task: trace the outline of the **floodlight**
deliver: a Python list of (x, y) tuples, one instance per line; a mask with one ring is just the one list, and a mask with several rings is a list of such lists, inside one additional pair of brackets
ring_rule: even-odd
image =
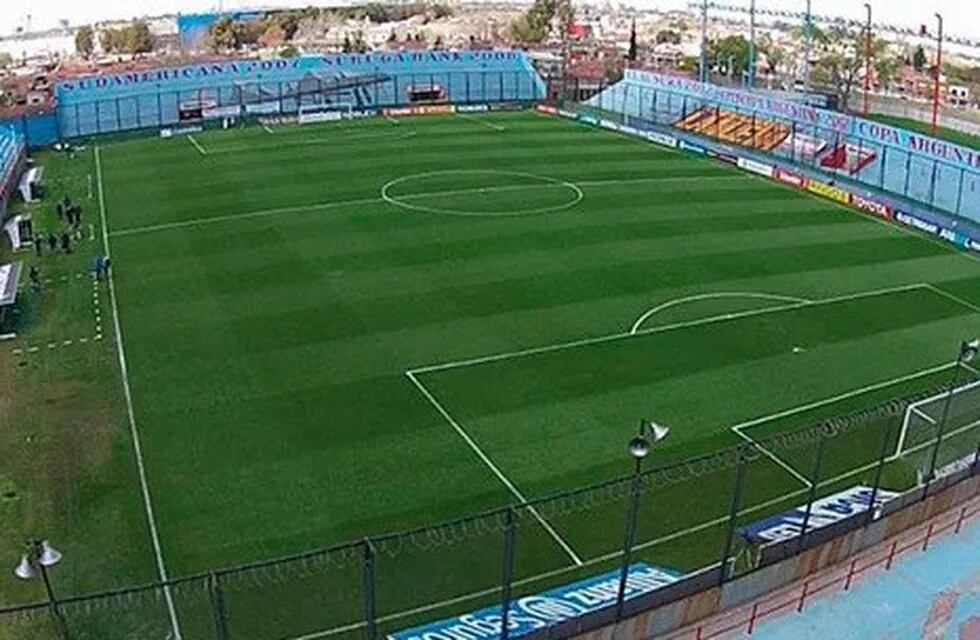
[(965, 341), (961, 344), (960, 359), (961, 362), (969, 362), (975, 357), (980, 349), (980, 339), (976, 338), (970, 341)]
[(14, 575), (23, 580), (31, 580), (35, 578), (37, 574), (27, 554), (24, 554), (19, 564), (14, 568)]
[(644, 436), (636, 436), (629, 442), (629, 450), (631, 455), (639, 461), (649, 455), (651, 447), (649, 442)]
[(58, 550), (51, 546), (49, 542), (46, 540), (41, 542), (41, 552), (38, 557), (38, 562), (45, 567), (50, 567), (60, 562), (63, 556)]

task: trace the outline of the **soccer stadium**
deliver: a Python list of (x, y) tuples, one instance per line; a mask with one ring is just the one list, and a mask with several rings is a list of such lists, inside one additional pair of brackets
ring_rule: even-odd
[(708, 615), (828, 565), (980, 493), (980, 344), (980, 149), (746, 87), (724, 87), (676, 74), (632, 69), (585, 100), (557, 99), (523, 50), (305, 55), (289, 60), (239, 60), (65, 79), (57, 87), (57, 110), (0, 127), (4, 244), (0, 250), (2, 425), (0, 432), (0, 560), (17, 573), (0, 580), (0, 639), (395, 639), (567, 638), (631, 623), (632, 637), (665, 637)]

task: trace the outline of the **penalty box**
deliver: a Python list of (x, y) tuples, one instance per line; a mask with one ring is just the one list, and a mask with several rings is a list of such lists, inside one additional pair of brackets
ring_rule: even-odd
[[(935, 375), (950, 366), (950, 349), (962, 332), (975, 329), (976, 310), (929, 284), (916, 284), (823, 299), (764, 303), (758, 308), (658, 326), (653, 316), (638, 330), (415, 368), (406, 372), (438, 412), (453, 425), (501, 479), (520, 488), (527, 499), (606, 479), (630, 470), (625, 445), (640, 418), (670, 424), (673, 433), (664, 446), (671, 459), (709, 452), (741, 441), (731, 426), (747, 428), (786, 418), (777, 430), (800, 426), (804, 413), (835, 400), (871, 391), (909, 393), (900, 383), (936, 383)], [(822, 418), (835, 415), (832, 405)]]

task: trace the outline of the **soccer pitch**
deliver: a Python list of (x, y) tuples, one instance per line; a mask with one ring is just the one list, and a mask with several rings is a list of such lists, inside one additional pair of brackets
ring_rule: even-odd
[[(145, 569), (104, 588), (165, 574), (176, 577), (448, 520), (617, 478), (632, 471), (626, 445), (641, 417), (670, 425), (673, 434), (652, 455), (651, 466), (717, 451), (896, 397), (938, 388), (949, 380), (959, 342), (980, 328), (980, 262), (927, 239), (722, 164), (578, 124), (526, 112), (212, 131), (191, 137), (99, 143), (90, 153), (95, 197), (115, 269), (107, 336), (123, 378), (104, 381), (126, 406), (125, 439), (135, 438), (137, 465), (120, 472), (139, 490), (142, 506), (113, 525), (129, 540), (145, 534)], [(379, 610), (385, 633), (494, 601), (500, 570), (500, 534), (482, 532), (463, 541), (378, 554)], [(527, 508), (520, 525), (517, 574), (527, 593), (616, 567), (626, 509), (625, 496), (590, 511)], [(729, 468), (656, 490), (641, 513), (638, 560), (687, 572), (719, 561), (734, 471)], [(282, 608), (268, 594), (228, 596), (239, 637), (293, 637), (334, 629), (327, 637), (360, 634), (360, 568), (353, 562), (328, 579), (287, 580), (281, 598), (308, 601)], [(760, 517), (805, 502), (811, 458), (769, 451), (749, 479), (746, 502)], [(853, 436), (830, 464), (822, 494), (867, 480), (882, 436)], [(182, 608), (179, 594), (169, 598), (188, 638), (207, 628), (207, 618)], [(890, 482), (908, 483), (908, 470), (893, 469)], [(114, 455), (134, 459), (132, 441)]]

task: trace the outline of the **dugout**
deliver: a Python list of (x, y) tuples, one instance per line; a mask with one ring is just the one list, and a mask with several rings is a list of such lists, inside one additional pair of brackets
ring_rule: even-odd
[[(19, 280), (22, 270), (22, 263), (18, 261), (5, 264), (0, 264), (0, 330), (4, 330), (5, 325), (8, 312), (16, 303), (18, 290)], [(8, 334), (0, 335), (0, 339), (3, 339)]]

